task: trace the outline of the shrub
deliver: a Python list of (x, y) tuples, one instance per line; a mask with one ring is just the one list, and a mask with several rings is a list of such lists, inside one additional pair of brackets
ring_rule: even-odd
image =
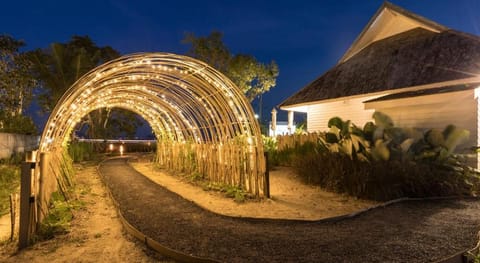
[(328, 190), (374, 200), (387, 200), (402, 197), (417, 197), (474, 194), (479, 193), (480, 181), (479, 174), (471, 168), (467, 166), (461, 156), (454, 153), (456, 147), (468, 138), (469, 132), (449, 124), (444, 130), (431, 129), (424, 132), (411, 128), (403, 128), (395, 127), (390, 117), (377, 111), (373, 116), (375, 123), (369, 122), (361, 129), (349, 121), (344, 121), (337, 117), (330, 119), (328, 125), (330, 129), (319, 137), (318, 143), (311, 142), (289, 148), (276, 153), (280, 164), (293, 166), (306, 183), (317, 184)]
[(415, 197), (444, 196), (470, 194), (479, 191), (480, 178), (474, 173), (469, 171), (464, 174), (460, 174), (440, 165), (401, 160), (375, 161), (370, 163), (358, 160), (352, 160), (348, 156), (337, 153), (325, 153), (311, 152), (305, 155), (296, 157), (293, 166), (296, 171), (306, 183), (318, 185), (327, 190), (339, 193), (345, 193), (359, 198), (383, 201), (404, 197)]
[(271, 161), (272, 165), (279, 165), (292, 166), (296, 159), (300, 156), (304, 156), (309, 153), (317, 151), (318, 145), (312, 142), (305, 142), (305, 143), (297, 145), (293, 147), (288, 147), (280, 151), (271, 151), (269, 157)]
[(93, 160), (95, 156), (93, 144), (86, 142), (71, 142), (68, 146), (68, 152), (73, 161), (73, 162), (77, 162), (88, 161)]
[(66, 201), (62, 194), (58, 192), (53, 192), (51, 199), (51, 206), (49, 210), (49, 213), (45, 219), (40, 223), (38, 233), (36, 237), (39, 240), (46, 240), (51, 239), (57, 235), (68, 233), (70, 223), (73, 218), (72, 209), (72, 205)]
[[(74, 211), (80, 209), (85, 206), (85, 203), (77, 199), (71, 200), (66, 200), (64, 196), (61, 192), (53, 192), (50, 202), (50, 207), (48, 213), (46, 217), (39, 225), (38, 231), (34, 237), (34, 241), (48, 240), (53, 238), (58, 235), (67, 234), (70, 230), (70, 225), (74, 215), (73, 214)], [(80, 191), (80, 189), (72, 189), (72, 191)]]
[(10, 205), (10, 194), (11, 194), (17, 191), (20, 184), (20, 170), (18, 166), (4, 165), (0, 165), (0, 216), (9, 213)]

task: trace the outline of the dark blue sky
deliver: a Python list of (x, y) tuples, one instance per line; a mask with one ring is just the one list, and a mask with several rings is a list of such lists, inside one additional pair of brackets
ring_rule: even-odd
[[(170, 52), (184, 54), (187, 48), (181, 41), (185, 32), (192, 32), (198, 35), (207, 35), (213, 30), (218, 30), (224, 33), (224, 41), (233, 53), (243, 53), (253, 55), (263, 62), (274, 60), (279, 64), (280, 73), (276, 87), (264, 96), (264, 112), (269, 113), (273, 107), (333, 66), (357, 36), (383, 2), (382, 0), (370, 0), (264, 1), (258, 0), (226, 1), (208, 1), (176, 0), (172, 1), (154, 0), (148, 1), (104, 0), (60, 1), (15, 0), (2, 2), (2, 14), (0, 18), (0, 33), (9, 34), (18, 39), (23, 39), (27, 44), (27, 49), (43, 48), (54, 42), (67, 42), (72, 35), (88, 35), (99, 45), (109, 45), (123, 54), (138, 52)], [(480, 0), (392, 0), (393, 3), (445, 26), (477, 35), (480, 33)]]

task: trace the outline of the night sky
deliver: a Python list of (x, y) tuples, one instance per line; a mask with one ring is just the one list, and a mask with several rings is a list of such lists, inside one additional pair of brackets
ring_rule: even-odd
[[(278, 64), (280, 71), (276, 87), (264, 96), (263, 111), (268, 114), (273, 107), (332, 67), (349, 47), (383, 2), (379, 0), (267, 1), (199, 1), (185, 0), (165, 1), (161, 0), (143, 1), (102, 0), (62, 1), (15, 0), (2, 2), (2, 13), (0, 17), (0, 32), (25, 41), (27, 45), (26, 49), (45, 48), (52, 42), (66, 42), (74, 35), (89, 35), (98, 46), (109, 45), (123, 54), (138, 52), (168, 52), (184, 54), (189, 47), (181, 43), (185, 32), (192, 32), (198, 36), (206, 36), (213, 30), (224, 32), (224, 41), (233, 53), (251, 54), (264, 63), (274, 59)], [(445, 26), (476, 35), (480, 34), (480, 0), (392, 0), (393, 3)], [(263, 120), (268, 120), (269, 116), (265, 114)], [(259, 107), (254, 104), (255, 111)]]

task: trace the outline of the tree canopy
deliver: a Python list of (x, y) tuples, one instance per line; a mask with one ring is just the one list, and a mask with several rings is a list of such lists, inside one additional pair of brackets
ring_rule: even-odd
[(205, 62), (220, 71), (232, 80), (244, 93), (251, 102), (258, 96), (268, 91), (276, 85), (276, 78), (278, 77), (279, 71), (277, 64), (272, 60), (268, 65), (257, 61), (255, 57), (251, 55), (241, 54), (232, 54), (222, 40), (223, 34), (216, 31), (205, 37), (198, 37), (191, 33), (186, 34), (182, 42), (191, 46), (186, 54)]
[[(107, 62), (120, 56), (120, 54), (110, 46), (99, 47), (87, 36), (73, 36), (69, 42), (65, 43), (52, 43), (48, 49), (38, 49), (30, 53), (30, 57), (34, 65), (34, 75), (39, 81), (41, 89), (41, 93), (38, 97), (39, 104), (44, 112), (50, 113), (63, 94), (81, 77), (89, 71), (103, 63)], [(91, 138), (104, 138), (125, 135), (133, 138), (136, 128), (143, 124), (134, 113), (118, 108), (108, 109), (99, 109), (86, 115), (78, 126), (78, 130), (86, 130), (86, 135)], [(111, 123), (115, 125), (109, 125)]]
[(36, 133), (36, 128), (31, 118), (23, 115), (24, 111), (31, 103), (33, 95), (33, 90), (36, 84), (35, 80), (31, 75), (31, 69), (32, 65), (25, 53), (20, 52), (20, 48), (24, 46), (24, 42), (7, 35), (0, 35), (0, 131), (16, 133)]
[(87, 36), (73, 36), (69, 42), (65, 43), (52, 43), (48, 49), (38, 49), (29, 53), (34, 64), (34, 71), (35, 77), (39, 80), (41, 88), (41, 93), (38, 98), (38, 102), (44, 112), (51, 112), (58, 101), (68, 88), (70, 88), (75, 81), (92, 69), (101, 64), (120, 56), (119, 53), (109, 46), (99, 47)]

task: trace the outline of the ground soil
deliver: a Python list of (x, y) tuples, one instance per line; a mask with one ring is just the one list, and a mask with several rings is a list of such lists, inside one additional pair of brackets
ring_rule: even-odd
[[(304, 219), (317, 219), (356, 211), (375, 204), (325, 192), (318, 188), (305, 186), (295, 179), (291, 171), (281, 168), (272, 174), (272, 200), (239, 204), (217, 193), (204, 191), (179, 179), (160, 172), (148, 164), (134, 161), (133, 166), (147, 175), (150, 180), (124, 166), (116, 167), (118, 163), (111, 166), (114, 175), (106, 179), (125, 217), (139, 229), (167, 246), (194, 255), (208, 257), (227, 262), (251, 262), (255, 261), (286, 262), (430, 262), (474, 246), (478, 240), (477, 234), (480, 229), (480, 202), (469, 200), (410, 202), (376, 209), (353, 219), (327, 223), (306, 223), (286, 221), (264, 220), (255, 221), (230, 218), (207, 212), (195, 205), (192, 201), (217, 213), (254, 217)], [(18, 253), (12, 243), (3, 242), (0, 248), (0, 262), (164, 262), (169, 260), (155, 253), (125, 234), (112, 203), (99, 179), (94, 167), (78, 167), (78, 186), (85, 188), (79, 196), (86, 204), (83, 209), (76, 211), (69, 233), (44, 242), (40, 242)], [(157, 184), (181, 193), (187, 200), (160, 187)], [(141, 191), (134, 191), (137, 186), (141, 187)], [(142, 205), (139, 200), (145, 201)]]
[[(123, 231), (114, 206), (98, 176), (96, 166), (89, 165), (85, 168), (77, 165), (77, 180), (78, 198), (86, 204), (80, 209), (74, 211), (74, 217), (67, 234), (58, 236), (50, 240), (39, 242), (24, 250), (16, 253), (16, 244), (4, 240), (0, 247), (0, 262), (126, 262), (149, 262), (170, 261), (147, 249), (144, 245), (135, 240)], [(4, 237), (10, 235), (9, 225), (7, 235), (4, 230), (0, 230)]]
[(255, 200), (247, 200), (247, 202), (236, 202), (234, 199), (225, 197), (225, 193), (206, 190), (194, 184), (185, 177), (177, 176), (172, 176), (164, 170), (156, 168), (152, 163), (145, 159), (140, 158), (129, 161), (131, 166), (151, 180), (167, 189), (180, 195), (184, 198), (193, 202), (205, 209), (219, 214), (231, 216), (261, 218), (293, 219), (304, 220), (315, 220), (348, 214), (380, 204), (372, 201), (358, 199), (348, 196), (325, 191), (319, 187), (304, 184), (291, 168), (287, 167), (277, 167), (270, 171), (270, 187), (271, 199), (266, 198)]
[(335, 222), (312, 222), (285, 220), (266, 220), (225, 217), (202, 209), (194, 203), (158, 185), (133, 169), (122, 158), (106, 162), (100, 167), (100, 171), (125, 218), (143, 233), (166, 246), (186, 254), (209, 258), (224, 262), (433, 262), (472, 247), (477, 243), (480, 226), (480, 201), (467, 199), (416, 201), (404, 202), (372, 210), (359, 216)]

